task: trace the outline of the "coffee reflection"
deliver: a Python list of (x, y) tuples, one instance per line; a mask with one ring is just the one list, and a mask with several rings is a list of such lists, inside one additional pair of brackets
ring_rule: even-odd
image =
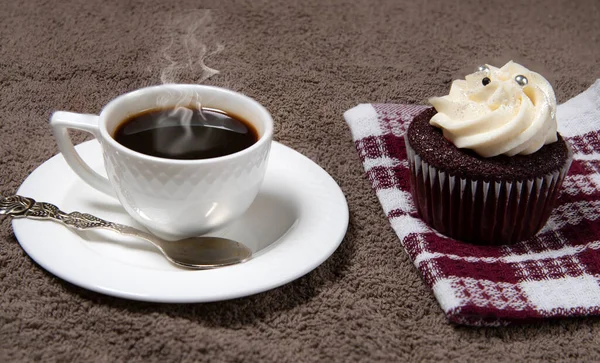
[(114, 135), (115, 140), (122, 145), (132, 150), (148, 155), (162, 158), (188, 160), (213, 158), (236, 153), (253, 145), (259, 138), (257, 130), (248, 122), (219, 109), (202, 108), (174, 107), (148, 110), (134, 115), (123, 121), (117, 128)]

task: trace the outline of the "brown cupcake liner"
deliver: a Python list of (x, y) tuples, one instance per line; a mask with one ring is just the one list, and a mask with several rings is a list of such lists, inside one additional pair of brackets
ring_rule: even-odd
[(513, 181), (494, 181), (476, 180), (455, 176), (433, 166), (422, 159), (410, 145), (406, 134), (405, 141), (410, 172), (411, 192), (415, 206), (421, 218), (432, 227), (441, 233), (455, 239), (479, 245), (493, 245), (510, 244), (525, 240), (534, 235), (545, 225), (551, 213), (563, 181), (572, 162), (572, 154), (569, 147), (569, 156), (561, 169), (538, 178)]

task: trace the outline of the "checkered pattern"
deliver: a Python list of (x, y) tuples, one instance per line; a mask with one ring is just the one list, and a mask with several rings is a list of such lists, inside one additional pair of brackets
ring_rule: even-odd
[(420, 220), (411, 199), (408, 166), (403, 136), (411, 120), (425, 110), (427, 106), (382, 104), (361, 104), (346, 112), (344, 116), (351, 130), (357, 150), (367, 175), (392, 226), (406, 251), (425, 281), (432, 289), (437, 300), (450, 321), (458, 324), (495, 326), (546, 318), (593, 315), (600, 315), (600, 204), (600, 79), (586, 91), (557, 108), (559, 131), (572, 146), (574, 153), (574, 160), (555, 208), (547, 224), (535, 237), (511, 246), (476, 246), (460, 242), (439, 234)]

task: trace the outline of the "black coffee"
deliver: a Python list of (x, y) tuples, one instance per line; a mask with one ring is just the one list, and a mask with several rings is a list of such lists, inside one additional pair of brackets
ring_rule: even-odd
[(141, 153), (152, 156), (171, 159), (205, 159), (223, 156), (235, 153), (251, 146), (258, 140), (258, 133), (251, 124), (239, 118), (220, 110), (204, 108), (198, 109), (179, 107), (178, 108), (158, 109), (148, 110), (130, 117), (124, 121), (116, 130), (114, 137), (117, 142), (128, 148)]

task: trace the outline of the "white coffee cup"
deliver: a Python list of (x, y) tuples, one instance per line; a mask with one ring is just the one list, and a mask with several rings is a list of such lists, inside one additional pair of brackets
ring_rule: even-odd
[[(51, 118), (51, 125), (60, 150), (69, 165), (80, 178), (99, 191), (117, 197), (124, 208), (133, 218), (161, 238), (172, 240), (201, 235), (219, 228), (241, 216), (249, 207), (257, 195), (266, 170), (273, 132), (273, 120), (268, 111), (256, 101), (242, 94), (221, 88), (200, 85), (170, 84), (145, 88), (119, 96), (107, 104), (98, 115), (82, 114), (60, 111), (55, 112)], [(113, 137), (116, 128), (129, 117), (149, 109), (181, 106), (190, 100), (201, 103), (202, 107), (219, 109), (240, 117), (254, 126), (260, 135), (258, 141), (248, 148), (226, 156), (197, 160), (183, 160), (159, 158), (133, 151), (118, 143)], [(81, 130), (91, 133), (101, 144), (108, 179), (92, 170), (78, 155), (68, 134), (68, 128)]]

